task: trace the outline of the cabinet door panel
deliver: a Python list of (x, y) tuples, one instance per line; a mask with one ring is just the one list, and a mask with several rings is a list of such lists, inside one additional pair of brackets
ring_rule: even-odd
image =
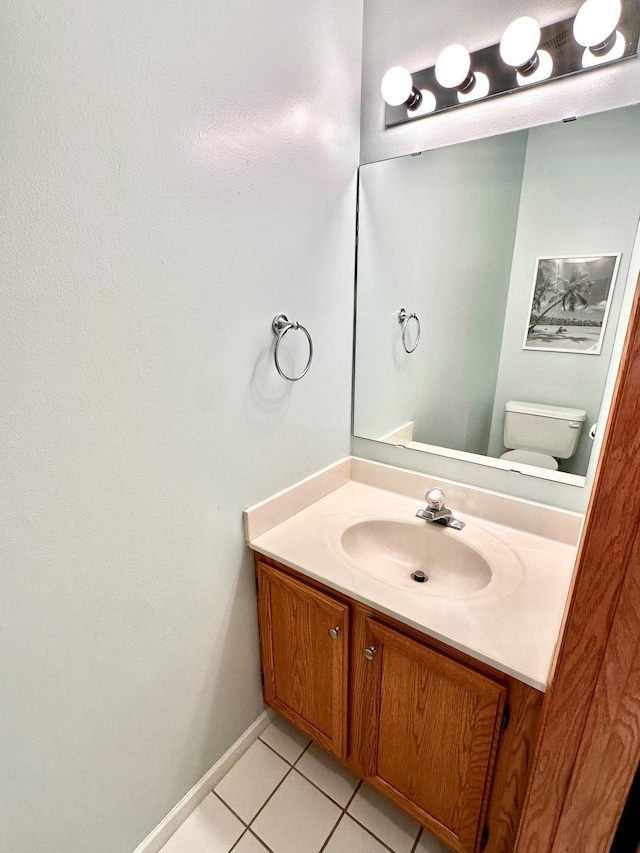
[(378, 786), (403, 805), (412, 804), (417, 809), (421, 820), (455, 849), (469, 853), (475, 849), (485, 797), (485, 790), (489, 782), (499, 734), (499, 727), (506, 689), (498, 683), (372, 619), (367, 619), (369, 636), (377, 651), (371, 664), (372, 686), (378, 692), (374, 712), (378, 743), (372, 775)]
[[(349, 607), (262, 563), (258, 563), (260, 627), (264, 676), (264, 700), (340, 758), (346, 757), (348, 652)], [(337, 639), (332, 639), (329, 634), (331, 628), (339, 629)]]

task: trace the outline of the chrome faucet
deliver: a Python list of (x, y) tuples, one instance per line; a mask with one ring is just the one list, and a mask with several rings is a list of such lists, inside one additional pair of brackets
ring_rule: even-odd
[(464, 522), (454, 519), (451, 512), (445, 505), (445, 498), (444, 493), (441, 489), (436, 487), (431, 489), (426, 493), (425, 498), (427, 502), (427, 507), (417, 511), (416, 516), (426, 521), (437, 523), (457, 530), (461, 530), (465, 526)]

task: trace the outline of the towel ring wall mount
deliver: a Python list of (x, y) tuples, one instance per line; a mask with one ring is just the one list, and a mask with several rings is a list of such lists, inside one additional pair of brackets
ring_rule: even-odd
[[(421, 328), (419, 319), (416, 314), (407, 312), (403, 307), (398, 310), (398, 321), (402, 326), (402, 340), (403, 346), (407, 354), (411, 354), (417, 349), (420, 339)], [(413, 347), (409, 347), (407, 341), (407, 332), (409, 321), (413, 319), (416, 321), (417, 327), (417, 331), (415, 343)]]
[[(277, 338), (274, 353), (274, 360), (276, 369), (279, 375), (284, 379), (293, 382), (300, 380), (305, 376), (311, 365), (313, 357), (313, 344), (311, 336), (308, 330), (302, 325), (297, 322), (289, 321), (286, 315), (281, 313), (275, 315), (272, 322), (272, 329)], [(297, 376), (288, 376), (282, 369), (279, 362), (279, 348), (282, 340), (290, 330), (299, 330), (303, 332), (307, 339), (309, 346), (309, 356), (306, 364), (301, 373)]]

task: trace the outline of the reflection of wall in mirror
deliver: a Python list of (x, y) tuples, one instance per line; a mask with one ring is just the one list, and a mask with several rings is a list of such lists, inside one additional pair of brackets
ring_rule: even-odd
[[(588, 435), (588, 425), (597, 421), (640, 212), (640, 105), (582, 118), (575, 122), (555, 124), (530, 130), (528, 142), (501, 352), (488, 454), (499, 457), (505, 450), (502, 440), (505, 402), (514, 399), (586, 409), (587, 419), (575, 456), (561, 464), (561, 471), (585, 474), (592, 445)], [(537, 258), (569, 255), (582, 256), (622, 252), (617, 285), (614, 290), (600, 356), (573, 353), (528, 351), (521, 348), (529, 314), (531, 286)]]
[[(361, 172), (354, 434), (380, 440), (411, 419), (415, 424), (416, 441), (484, 454), (488, 443), (527, 138), (527, 131), (430, 151), (423, 156), (402, 158), (363, 166)], [(397, 313), (400, 306), (419, 315), (422, 331), (420, 346), (409, 356), (402, 348)]]

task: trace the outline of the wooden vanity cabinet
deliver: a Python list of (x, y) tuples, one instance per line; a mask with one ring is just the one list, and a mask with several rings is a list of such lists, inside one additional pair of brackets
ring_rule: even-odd
[(347, 744), (349, 606), (263, 563), (258, 563), (260, 636), (264, 700), (338, 758), (347, 759)]
[(354, 695), (366, 698), (362, 710), (366, 715), (359, 725), (370, 728), (368, 736), (359, 745), (363, 776), (412, 814), (454, 850), (474, 852), (485, 803), (484, 793), (491, 776), (499, 737), (506, 694), (506, 687), (375, 619), (364, 616), (363, 647), (369, 653), (361, 665), (354, 647)]
[(410, 628), (263, 557), (256, 555), (264, 700), (378, 790), (385, 794), (458, 853), (511, 853), (543, 694)]

